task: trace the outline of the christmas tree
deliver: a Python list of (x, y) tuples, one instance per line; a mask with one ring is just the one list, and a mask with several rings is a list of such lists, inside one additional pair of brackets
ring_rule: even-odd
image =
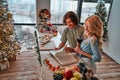
[(101, 19), (103, 23), (103, 27), (104, 31), (103, 36), (103, 40), (106, 40), (107, 36), (107, 31), (108, 33), (107, 28), (106, 20), (107, 14), (107, 13), (105, 5), (105, 2), (102, 0), (98, 0), (98, 5), (97, 3), (95, 15), (98, 15)]
[(15, 37), (16, 33), (15, 33), (13, 21), (14, 21), (12, 18), (12, 14), (11, 13), (8, 9), (8, 4), (6, 0), (0, 0), (0, 64), (1, 62), (0, 67), (1, 69), (1, 65), (5, 63), (7, 61), (8, 61), (9, 58), (13, 58), (15, 56), (20, 53), (20, 47), (18, 42), (17, 42)]

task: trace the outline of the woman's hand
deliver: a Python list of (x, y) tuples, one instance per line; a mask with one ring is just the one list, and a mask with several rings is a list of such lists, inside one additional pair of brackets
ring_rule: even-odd
[(74, 52), (74, 49), (70, 47), (65, 47), (64, 50), (68, 53)]
[(80, 47), (81, 46), (76, 46), (76, 48), (74, 48), (74, 51), (80, 54), (81, 54), (81, 50), (82, 51)]
[(86, 56), (86, 57), (91, 59), (93, 57), (88, 53), (86, 52), (81, 49), (80, 46), (76, 46), (76, 48), (74, 48), (74, 51), (78, 54), (82, 54), (80, 55)]

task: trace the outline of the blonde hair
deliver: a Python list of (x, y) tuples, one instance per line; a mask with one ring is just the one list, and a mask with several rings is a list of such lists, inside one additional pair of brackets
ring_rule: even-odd
[(102, 41), (103, 31), (103, 23), (99, 17), (100, 16), (94, 15), (93, 15), (89, 17), (84, 21), (86, 22), (87, 20), (92, 28), (92, 32), (89, 34), (92, 38), (92, 36), (95, 36), (94, 41), (95, 42), (98, 38), (99, 44), (99, 49), (102, 50), (102, 46), (103, 40)]

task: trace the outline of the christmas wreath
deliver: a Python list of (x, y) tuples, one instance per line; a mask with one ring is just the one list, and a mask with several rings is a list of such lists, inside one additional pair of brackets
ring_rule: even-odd
[(39, 13), (39, 18), (42, 19), (49, 19), (51, 16), (50, 11), (47, 9), (41, 9)]

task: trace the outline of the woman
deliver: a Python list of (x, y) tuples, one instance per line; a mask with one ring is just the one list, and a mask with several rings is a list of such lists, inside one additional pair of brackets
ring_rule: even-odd
[(95, 62), (100, 62), (101, 60), (101, 56), (100, 52), (101, 53), (100, 51), (102, 50), (102, 42), (103, 28), (103, 24), (101, 20), (97, 15), (93, 15), (93, 16), (88, 17), (85, 22), (84, 25), (84, 40), (79, 44), (81, 45), (77, 45), (75, 49), (74, 47), (74, 51), (78, 54), (80, 55), (80, 56), (91, 70), (95, 73), (96, 71), (96, 66)]
[(69, 27), (65, 28), (61, 38), (61, 42), (57, 48), (55, 48), (55, 50), (59, 50), (64, 47), (67, 41), (68, 41), (70, 47), (75, 48), (77, 43), (77, 37), (83, 36), (82, 35), (83, 31), (84, 31), (83, 27), (82, 27), (79, 25), (77, 24), (79, 24), (78, 17), (74, 12), (70, 11), (68, 12), (64, 15), (63, 22), (63, 23)]

